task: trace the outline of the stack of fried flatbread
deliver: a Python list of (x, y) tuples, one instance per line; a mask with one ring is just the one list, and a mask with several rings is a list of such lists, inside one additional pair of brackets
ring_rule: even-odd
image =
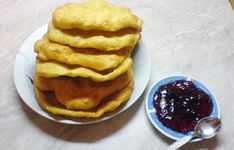
[(48, 26), (48, 31), (42, 39), (38, 40), (35, 44), (35, 51), (37, 54), (36, 67), (34, 82), (35, 91), (37, 99), (42, 108), (51, 113), (65, 116), (76, 117), (98, 117), (106, 112), (113, 111), (129, 98), (134, 85), (133, 76), (131, 53), (134, 48), (135, 44), (139, 41), (142, 24), (142, 20), (133, 14), (127, 7), (114, 5), (104, 0), (90, 0), (83, 3), (69, 3), (57, 8), (53, 13), (52, 20)]

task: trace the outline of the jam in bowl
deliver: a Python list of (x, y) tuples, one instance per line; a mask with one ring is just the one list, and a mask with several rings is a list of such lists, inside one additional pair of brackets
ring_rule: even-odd
[(200, 119), (211, 116), (214, 117), (220, 117), (220, 112), (218, 104), (216, 99), (209, 89), (199, 82), (198, 81), (186, 76), (171, 76), (173, 77), (168, 77), (161, 80), (152, 86), (147, 96), (146, 104), (146, 108), (147, 114), (151, 122), (160, 132), (169, 137), (173, 139), (177, 140), (185, 136), (191, 135), (194, 131), (194, 128), (196, 124)]

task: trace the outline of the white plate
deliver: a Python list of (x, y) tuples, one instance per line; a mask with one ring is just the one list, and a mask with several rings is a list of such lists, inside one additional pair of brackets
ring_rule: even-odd
[(133, 54), (133, 61), (134, 79), (135, 83), (134, 88), (130, 97), (128, 101), (121, 106), (116, 110), (112, 112), (104, 114), (103, 116), (95, 119), (80, 119), (72, 120), (64, 117), (52, 115), (48, 113), (41, 108), (37, 102), (35, 98), (34, 93), (32, 82), (30, 78), (32, 79), (34, 75), (34, 67), (36, 55), (34, 51), (34, 44), (36, 40), (41, 39), (43, 35), (47, 32), (47, 25), (44, 25), (37, 30), (27, 38), (21, 47), (18, 54), (17, 54), (14, 66), (14, 78), (15, 84), (19, 94), (24, 102), (33, 110), (42, 116), (51, 120), (56, 121), (61, 123), (72, 124), (86, 124), (98, 122), (111, 118), (122, 112), (131, 106), (140, 97), (144, 90), (149, 80), (151, 67), (150, 55), (145, 48), (144, 44), (141, 40), (136, 47)]

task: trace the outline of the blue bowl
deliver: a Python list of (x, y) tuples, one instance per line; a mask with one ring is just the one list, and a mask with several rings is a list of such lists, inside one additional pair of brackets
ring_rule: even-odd
[[(213, 109), (210, 115), (212, 117), (216, 117), (220, 118), (220, 111), (218, 103), (215, 97), (212, 93), (208, 88), (198, 81), (187, 76), (172, 76), (160, 80), (155, 84), (151, 87), (147, 95), (147, 98), (145, 103), (146, 109), (147, 114), (150, 120), (154, 127), (158, 129), (161, 133), (170, 138), (176, 140), (178, 140), (186, 136), (190, 135), (194, 133), (194, 131), (184, 134), (171, 129), (163, 125), (158, 119), (156, 113), (156, 111), (153, 105), (154, 95), (155, 93), (161, 85), (167, 84), (173, 82), (177, 80), (188, 80), (193, 82), (196, 87), (201, 89), (210, 96), (213, 104)], [(202, 140), (198, 138), (195, 139), (191, 141), (197, 141)]]

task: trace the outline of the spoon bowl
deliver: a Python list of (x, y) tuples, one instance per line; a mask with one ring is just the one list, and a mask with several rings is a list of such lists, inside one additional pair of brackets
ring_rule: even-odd
[(221, 127), (221, 122), (219, 118), (215, 117), (206, 117), (197, 122), (196, 127), (195, 125), (195, 130), (193, 134), (189, 136), (185, 136), (185, 137), (177, 141), (170, 146), (169, 146), (167, 150), (175, 150), (182, 146), (188, 142), (192, 139), (195, 138), (208, 139), (213, 137), (217, 134)]
[(202, 139), (207, 139), (211, 138), (216, 135), (219, 130), (220, 130), (221, 126), (221, 122), (219, 118), (213, 117), (207, 117), (202, 119), (197, 123), (197, 125), (195, 127), (195, 133), (199, 133), (199, 137)]

